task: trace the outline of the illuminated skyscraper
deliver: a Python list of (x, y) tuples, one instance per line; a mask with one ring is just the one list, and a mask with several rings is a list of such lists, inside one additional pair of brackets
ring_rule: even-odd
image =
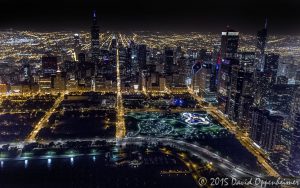
[(174, 50), (170, 48), (165, 48), (164, 51), (164, 57), (165, 71), (166, 75), (171, 75), (173, 73), (174, 67)]
[(290, 160), (289, 165), (291, 170), (293, 174), (298, 175), (300, 175), (300, 88), (297, 88), (299, 89), (295, 92), (294, 97), (292, 104), (291, 117), (291, 122), (293, 129), (292, 141), (290, 155)]
[(147, 54), (147, 46), (143, 44), (139, 45), (138, 44), (137, 51), (137, 57), (139, 69), (139, 72), (143, 72), (141, 71), (143, 70), (146, 68)]
[(48, 77), (52, 75), (55, 75), (58, 68), (58, 61), (56, 56), (47, 55), (42, 57), (42, 67), (43, 75), (46, 77)]
[(236, 30), (229, 29), (225, 32), (222, 32), (221, 41), (221, 55), (222, 59), (228, 59), (236, 58), (237, 54), (239, 39), (239, 32), (234, 31)]
[(231, 73), (230, 97), (228, 109), (228, 114), (230, 119), (236, 122), (238, 119), (239, 111), (239, 107), (241, 104), (241, 100), (243, 89), (243, 84), (245, 71), (238, 65), (233, 65), (232, 68)]
[(30, 83), (31, 79), (31, 75), (32, 77), (31, 72), (31, 67), (29, 63), (30, 62), (25, 62), (22, 68), (23, 68), (23, 73), (24, 81), (28, 83)]
[(267, 40), (267, 19), (266, 19), (264, 28), (262, 30), (258, 31), (257, 36), (257, 64), (256, 68), (257, 70), (262, 72), (264, 71), (265, 63), (265, 51)]
[(96, 11), (94, 11), (93, 14), (92, 18), (91, 35), (91, 47), (92, 61), (93, 63), (97, 63), (99, 62), (100, 50), (99, 32), (99, 27), (97, 21)]
[(65, 77), (63, 76), (61, 71), (59, 70), (58, 69), (55, 77), (54, 80), (54, 89), (57, 91), (64, 91), (66, 87)]
[(270, 151), (275, 148), (273, 147), (279, 142), (280, 134), (284, 119), (282, 115), (273, 112), (268, 110), (255, 108), (254, 107), (252, 116), (251, 127), (250, 136), (254, 142), (255, 142), (263, 148), (268, 151)]
[(259, 71), (259, 70), (255, 72), (255, 89), (254, 87), (255, 93), (255, 103), (256, 105), (261, 107), (265, 107), (270, 96), (270, 92), (271, 87), (275, 84), (277, 75), (278, 65), (279, 55), (271, 53), (272, 54), (265, 55), (264, 71)]
[(74, 34), (74, 49), (76, 57), (76, 59), (80, 51), (80, 39), (79, 34)]
[(232, 66), (236, 65), (237, 66), (239, 65), (239, 61), (237, 59), (237, 54), (239, 39), (239, 32), (237, 32), (231, 29), (227, 29), (227, 31), (221, 33), (221, 46), (219, 56), (217, 62), (218, 71), (217, 82), (218, 102), (218, 106), (221, 111), (226, 114), (228, 114), (230, 97), (231, 97), (231, 82)]

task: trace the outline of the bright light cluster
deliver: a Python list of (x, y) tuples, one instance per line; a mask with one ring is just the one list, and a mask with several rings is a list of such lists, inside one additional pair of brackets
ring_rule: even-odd
[(210, 124), (210, 123), (207, 117), (203, 117), (203, 115), (198, 113), (190, 113), (186, 112), (181, 114), (184, 119), (185, 117), (185, 120), (184, 120), (187, 124), (191, 125), (195, 125), (199, 124), (206, 125)]

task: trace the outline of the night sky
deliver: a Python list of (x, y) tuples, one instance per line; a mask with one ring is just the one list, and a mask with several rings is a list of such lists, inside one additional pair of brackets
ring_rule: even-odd
[(162, 0), (104, 0), (26, 0), (22, 1), (18, 0), (0, 0), (0, 29), (12, 28), (17, 29), (27, 29), (39, 31), (48, 31), (71, 30), (75, 31), (84, 30), (89, 30), (91, 11), (96, 8), (99, 18), (99, 24), (102, 31), (110, 30), (117, 31), (133, 31), (140, 30), (189, 32), (190, 31), (219, 33), (228, 25), (237, 30), (246, 33), (254, 33), (263, 26), (265, 18), (268, 16), (270, 32), (276, 34), (300, 34), (300, 1), (298, 0), (208, 0), (184, 0), (180, 1)]

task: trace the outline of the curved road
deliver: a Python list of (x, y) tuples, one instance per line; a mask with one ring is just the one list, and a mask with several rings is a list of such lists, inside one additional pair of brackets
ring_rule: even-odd
[(251, 171), (250, 170), (243, 167), (235, 164), (224, 158), (212, 152), (207, 149), (191, 143), (185, 142), (181, 140), (177, 140), (168, 138), (162, 138), (142, 137), (127, 137), (123, 139), (118, 141), (119, 144), (136, 143), (141, 142), (146, 143), (144, 142), (151, 143), (158, 143), (158, 142), (165, 146), (169, 146), (172, 147), (189, 152), (192, 155), (205, 161), (212, 162), (216, 168), (223, 172), (229, 177), (243, 178), (246, 177), (263, 177), (264, 175), (260, 173)]

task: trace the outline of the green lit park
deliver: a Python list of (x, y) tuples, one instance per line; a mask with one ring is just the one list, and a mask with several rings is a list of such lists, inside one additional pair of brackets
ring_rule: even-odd
[(208, 115), (204, 112), (192, 112), (172, 113), (150, 112), (131, 112), (126, 114), (126, 123), (128, 127), (128, 131), (127, 136), (131, 137), (134, 136), (146, 136), (167, 137), (187, 139), (195, 139), (216, 138), (227, 137), (229, 134), (226, 129), (217, 123), (212, 117)]
[(175, 112), (161, 111), (159, 112), (129, 112), (125, 115), (125, 119), (127, 130), (127, 137), (171, 138), (173, 139), (180, 140), (198, 145), (206, 148), (217, 153), (226, 158), (244, 166), (250, 169), (257, 170), (258, 168), (255, 157), (248, 152), (233, 135), (216, 120), (205, 112), (204, 111), (184, 112)]

